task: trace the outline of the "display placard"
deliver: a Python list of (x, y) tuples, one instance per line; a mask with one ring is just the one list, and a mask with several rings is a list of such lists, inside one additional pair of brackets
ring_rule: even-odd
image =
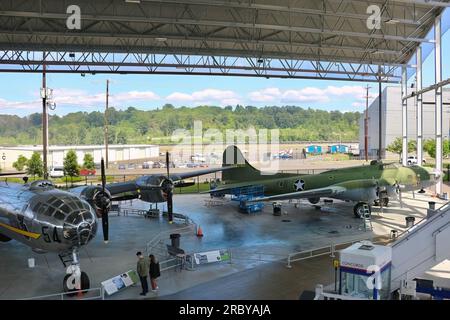
[(111, 295), (123, 289), (133, 285), (137, 283), (139, 278), (138, 277), (136, 271), (132, 270), (114, 277), (110, 279), (106, 280), (101, 283), (105, 291), (108, 295)]
[(199, 253), (194, 253), (194, 260), (197, 265), (211, 263), (230, 260), (230, 254), (228, 250), (214, 250), (216, 251), (211, 251)]

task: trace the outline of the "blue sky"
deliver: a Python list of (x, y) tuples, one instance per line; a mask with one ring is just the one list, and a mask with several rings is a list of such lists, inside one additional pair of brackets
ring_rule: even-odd
[[(76, 111), (87, 111), (104, 110), (105, 100), (105, 81), (110, 78), (111, 106), (122, 109), (132, 106), (146, 110), (157, 108), (168, 102), (176, 106), (196, 106), (202, 104), (222, 106), (241, 104), (261, 107), (267, 105), (295, 105), (326, 110), (355, 111), (363, 111), (365, 104), (365, 83), (360, 82), (264, 78), (156, 75), (87, 75), (83, 78), (78, 74), (49, 74), (47, 86), (54, 89), (54, 99), (58, 108), (50, 113), (61, 115)], [(41, 103), (38, 95), (42, 79), (40, 74), (10, 74), (0, 73), (0, 114), (16, 114), (21, 116), (41, 111)], [(450, 32), (446, 32), (443, 37), (443, 79), (450, 78)], [(434, 50), (424, 62), (424, 87), (434, 83)], [(372, 82), (370, 97), (375, 98), (378, 93), (378, 85)], [(449, 26), (450, 10), (444, 15), (443, 32)]]

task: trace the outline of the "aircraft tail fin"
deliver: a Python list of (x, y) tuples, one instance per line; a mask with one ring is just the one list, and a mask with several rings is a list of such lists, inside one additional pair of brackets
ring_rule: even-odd
[(227, 183), (236, 182), (240, 182), (249, 181), (261, 178), (261, 172), (248, 163), (244, 156), (240, 150), (237, 146), (232, 145), (227, 147), (224, 152), (223, 155), (222, 167), (236, 166), (235, 168), (223, 171), (222, 174), (222, 181)]

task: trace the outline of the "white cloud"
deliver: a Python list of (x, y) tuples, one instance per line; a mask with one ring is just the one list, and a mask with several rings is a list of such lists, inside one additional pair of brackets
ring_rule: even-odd
[[(269, 103), (267, 102), (280, 103), (303, 103), (307, 102), (314, 103), (328, 103), (334, 101), (337, 99), (353, 99), (358, 100), (365, 99), (365, 88), (361, 86), (344, 86), (340, 87), (334, 86), (329, 86), (325, 88), (307, 87), (300, 89), (294, 89), (282, 90), (278, 88), (267, 88), (251, 92), (248, 95), (249, 99), (254, 102), (262, 102)], [(355, 102), (355, 108), (359, 102)]]
[(352, 107), (359, 108), (361, 108), (365, 106), (365, 103), (361, 102), (354, 102), (353, 104), (352, 102)]
[(192, 105), (207, 104), (219, 104), (223, 106), (226, 105), (231, 105), (238, 104), (240, 100), (238, 95), (234, 92), (230, 90), (208, 89), (193, 92), (190, 94), (175, 92), (167, 96), (165, 99), (167, 102), (176, 103), (188, 103)]
[(281, 95), (282, 94), (280, 89), (278, 88), (266, 88), (261, 90), (250, 92), (249, 95), (250, 100), (256, 102), (273, 102), (277, 100)]
[(31, 110), (36, 109), (42, 106), (42, 102), (40, 100), (24, 101), (10, 101), (0, 98), (0, 111), (11, 110), (19, 109), (24, 110)]
[[(76, 106), (85, 107), (97, 106), (100, 104), (104, 104), (106, 100), (106, 96), (105, 93), (90, 94), (83, 90), (59, 88), (61, 89), (55, 89), (53, 95), (54, 99), (57, 104), (67, 104)], [(147, 101), (152, 101), (160, 99), (158, 95), (151, 91), (130, 91), (110, 95), (110, 100), (111, 104), (119, 104), (124, 102)]]

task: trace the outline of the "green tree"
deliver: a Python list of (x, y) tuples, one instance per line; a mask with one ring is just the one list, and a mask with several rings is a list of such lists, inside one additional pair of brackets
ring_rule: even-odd
[[(436, 143), (434, 139), (429, 139), (424, 142), (423, 149), (427, 152), (430, 157), (435, 158), (436, 158)], [(443, 141), (443, 145), (442, 152), (444, 157), (448, 157), (450, 154), (450, 140), (447, 139)]]
[(32, 156), (28, 161), (26, 167), (27, 165), (27, 174), (31, 175), (34, 177), (38, 176), (39, 177), (43, 176), (43, 170), (44, 172), (43, 164), (40, 153), (36, 152), (34, 152)]
[(86, 153), (83, 160), (83, 167), (87, 169), (91, 170), (95, 169), (94, 159), (92, 155), (88, 153)]
[(390, 152), (398, 154), (400, 158), (402, 151), (402, 139), (399, 137), (397, 137), (392, 143), (387, 146), (386, 150)]
[(18, 171), (23, 171), (26, 166), (27, 166), (28, 160), (25, 156), (21, 155), (19, 155), (17, 161), (16, 160), (13, 164), (13, 167)]
[(77, 156), (74, 150), (69, 150), (67, 153), (66, 158), (65, 156), (63, 164), (64, 168), (64, 171), (65, 175), (70, 176), (72, 182), (73, 177), (79, 175), (79, 167), (78, 163)]

